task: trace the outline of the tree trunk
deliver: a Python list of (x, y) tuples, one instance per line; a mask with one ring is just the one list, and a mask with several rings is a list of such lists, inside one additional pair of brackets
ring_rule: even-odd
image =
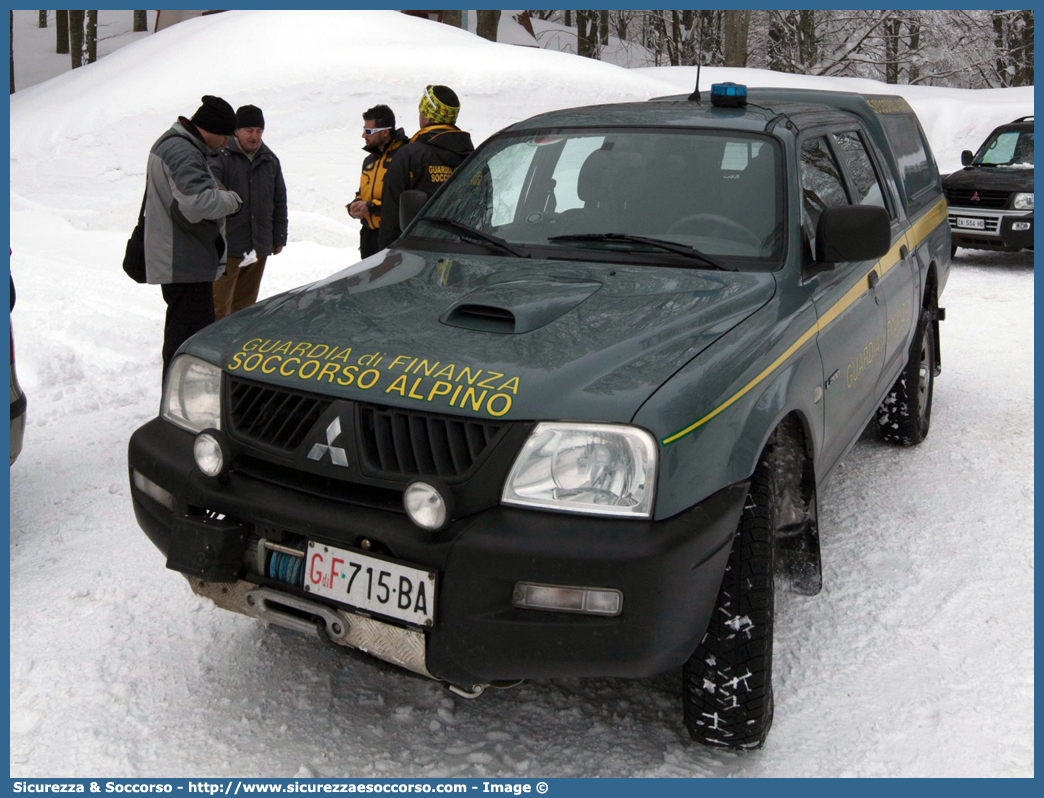
[(885, 83), (894, 85), (898, 83), (899, 59), (899, 48), (900, 20), (892, 18), (886, 21), (884, 25), (885, 47)]
[(47, 28), (47, 10), (42, 11), (38, 11), (38, 28)]
[(1015, 81), (1015, 86), (1034, 86), (1034, 11), (1030, 9), (1021, 12), (1024, 25), (1022, 33), (1022, 52), (1019, 58), (1019, 65), (1016, 72)]
[(729, 67), (746, 67), (748, 56), (748, 41), (751, 11), (734, 10), (725, 12), (724, 66)]
[(462, 14), (460, 10), (443, 10), (442, 22), (453, 27), (460, 28), (462, 24)]
[(800, 62), (804, 70), (809, 70), (816, 64), (819, 58), (819, 44), (816, 33), (815, 10), (800, 10), (799, 15), (799, 52)]
[(596, 49), (595, 44), (596, 40), (594, 34), (595, 21), (594, 12), (586, 10), (575, 10), (577, 30), (577, 54), (584, 57), (592, 58), (596, 58)]
[(88, 10), (86, 13), (84, 33), (84, 47), (85, 63), (94, 63), (97, 59), (97, 10)]
[(71, 65), (73, 69), (78, 68), (83, 65), (84, 26), (85, 14), (84, 10), (69, 10), (69, 52), (71, 60)]
[(598, 12), (600, 16), (599, 23), (600, 42), (604, 47), (609, 44), (609, 10), (602, 10)]
[(627, 27), (626, 11), (620, 10), (617, 15), (617, 32), (618, 38), (622, 41), (626, 41)]
[(147, 31), (147, 11), (143, 10), (133, 10), (133, 32), (143, 32)]
[(69, 12), (66, 10), (56, 10), (56, 54), (69, 54)]
[(564, 25), (567, 27), (573, 27), (572, 15), (572, 11), (568, 9), (564, 11)]
[(921, 32), (921, 26), (919, 22), (911, 20), (908, 24), (909, 37), (908, 42), (908, 49), (912, 56), (908, 69), (907, 83), (914, 84), (919, 80), (920, 76), (919, 56)]
[(15, 94), (15, 66), (13, 48), (14, 22), (14, 18), (13, 9), (10, 12), (10, 29), (11, 33), (10, 42), (10, 94)]
[(1011, 85), (1010, 76), (1008, 72), (1008, 65), (1006, 57), (1008, 50), (1005, 34), (1005, 29), (1003, 12), (992, 14), (992, 21), (995, 39), (995, 45), (997, 53), (995, 69), (1001, 86), (1006, 87)]
[(501, 11), (497, 10), (477, 10), (477, 35), (490, 41), (497, 42), (497, 32)]

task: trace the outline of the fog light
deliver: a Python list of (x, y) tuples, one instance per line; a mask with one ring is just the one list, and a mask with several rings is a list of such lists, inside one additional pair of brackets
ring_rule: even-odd
[(138, 490), (144, 493), (158, 503), (173, 511), (174, 507), (174, 500), (172, 494), (136, 470), (132, 470), (133, 483)]
[(513, 595), (513, 606), (526, 609), (543, 610), (609, 616), (618, 616), (622, 611), (623, 594), (617, 589), (581, 587), (560, 586), (518, 582), (515, 587)]
[(227, 444), (219, 431), (210, 428), (198, 434), (193, 445), (193, 455), (197, 466), (202, 473), (210, 478), (219, 477), (223, 475), (231, 459)]
[(1031, 223), (1027, 222), (1014, 222), (1012, 226), (1012, 231), (1026, 231), (1031, 229)]
[(448, 491), (443, 492), (431, 484), (421, 481), (415, 481), (408, 485), (403, 497), (404, 508), (413, 522), (422, 528), (434, 531), (442, 529), (451, 517), (450, 499)]

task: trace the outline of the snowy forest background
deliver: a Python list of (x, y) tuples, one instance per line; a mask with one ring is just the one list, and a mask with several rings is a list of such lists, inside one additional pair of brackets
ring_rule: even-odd
[[(628, 67), (695, 65), (762, 68), (778, 72), (827, 77), (862, 77), (887, 83), (962, 88), (998, 88), (1034, 85), (1034, 13), (1033, 9), (1001, 10), (785, 10), (616, 10), (440, 11), (406, 12), (468, 29), (491, 41), (525, 42), (527, 35), (541, 48), (563, 51)], [(69, 55), (72, 69), (97, 60), (99, 41), (106, 41), (106, 25), (98, 26), (98, 11), (38, 11), (40, 28), (53, 27), (56, 53)], [(145, 33), (156, 12), (127, 11), (134, 33)], [(11, 93), (15, 92), (15, 15), (11, 10)], [(505, 33), (505, 26), (521, 28), (522, 40)]]

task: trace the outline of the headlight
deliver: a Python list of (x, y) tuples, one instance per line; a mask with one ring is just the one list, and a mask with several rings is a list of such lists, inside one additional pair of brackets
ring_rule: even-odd
[(628, 426), (600, 424), (540, 423), (533, 431), (516, 460), (506, 482), (502, 497), (502, 503), (578, 513), (649, 518), (652, 513), (656, 474), (657, 450), (654, 438), (643, 430)]
[(1015, 195), (1013, 207), (1018, 210), (1034, 210), (1034, 193), (1019, 193)]
[(221, 368), (189, 355), (183, 355), (176, 358), (170, 367), (161, 408), (161, 417), (189, 431), (197, 433), (209, 428), (220, 429), (220, 398)]

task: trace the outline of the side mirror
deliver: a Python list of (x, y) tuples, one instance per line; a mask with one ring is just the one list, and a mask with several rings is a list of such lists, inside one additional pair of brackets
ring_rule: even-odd
[(961, 160), (962, 166), (970, 166), (973, 160), (974, 154), (969, 150), (964, 150), (961, 154)]
[(399, 222), (401, 230), (405, 230), (417, 215), (426, 203), (429, 196), (422, 191), (416, 190), (406, 190), (400, 195), (399, 206)]
[(822, 213), (818, 221), (815, 244), (815, 260), (821, 263), (832, 263), (874, 260), (883, 256), (889, 251), (891, 244), (891, 229), (889, 217), (885, 209), (875, 206), (842, 206), (829, 208)]

